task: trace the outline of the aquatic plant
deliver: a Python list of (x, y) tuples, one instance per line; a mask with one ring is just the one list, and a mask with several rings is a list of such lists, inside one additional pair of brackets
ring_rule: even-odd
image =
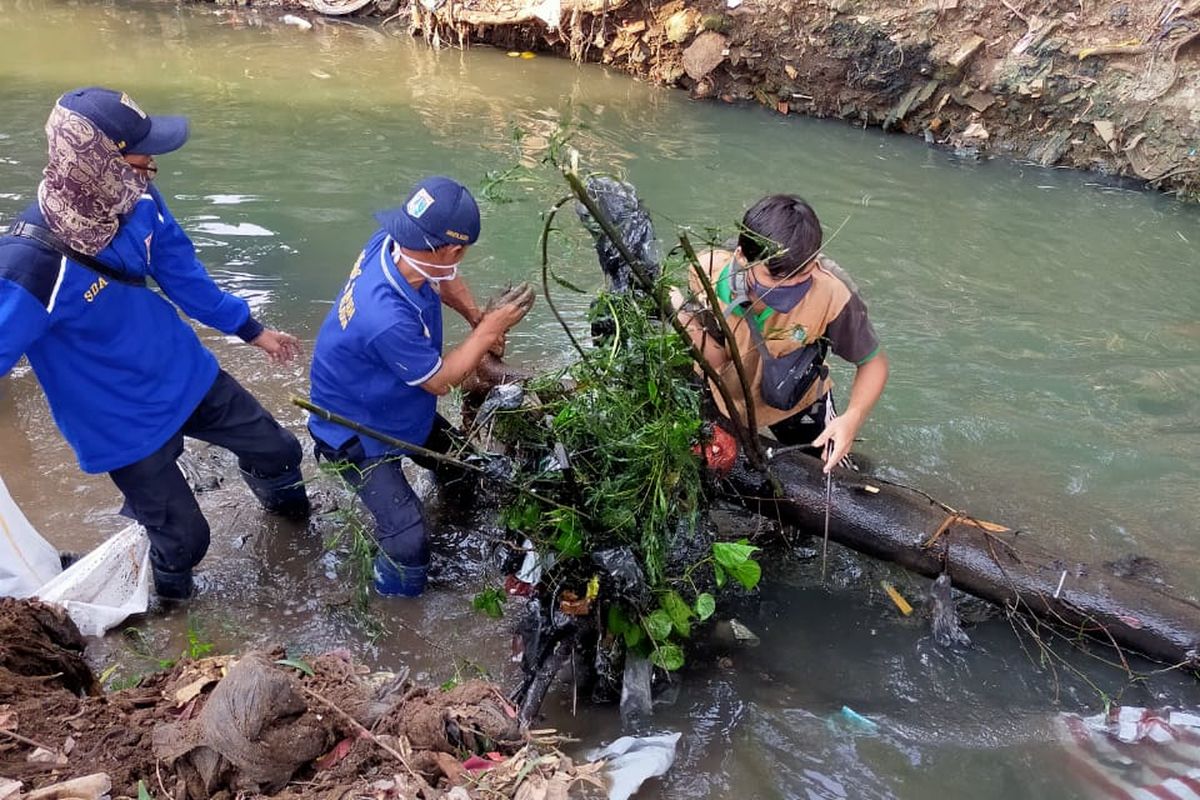
[[(497, 411), (488, 424), (491, 441), (502, 442), (516, 469), (511, 481), (537, 491), (515, 493), (502, 508), (502, 525), (542, 555), (543, 616), (594, 617), (606, 643), (651, 660), (658, 667), (672, 671), (684, 665), (683, 641), (691, 635), (692, 623), (709, 619), (717, 608), (714, 593), (731, 581), (751, 589), (762, 575), (749, 542), (719, 542), (701, 519), (707, 502), (699, 448), (705, 437), (704, 388), (697, 374), (697, 352), (674, 319), (666, 298), (671, 287), (680, 284), (694, 257), (689, 245), (680, 247), (652, 270), (634, 269), (633, 291), (601, 292), (589, 310), (593, 346), (585, 348), (564, 321), (562, 325), (579, 357), (573, 365), (530, 381), (522, 407)], [(552, 228), (552, 211), (543, 232), (543, 289), (553, 310), (550, 281), (568, 291), (581, 291), (557, 277), (549, 266), (548, 243)], [(604, 224), (602, 209), (592, 207), (589, 212)]]

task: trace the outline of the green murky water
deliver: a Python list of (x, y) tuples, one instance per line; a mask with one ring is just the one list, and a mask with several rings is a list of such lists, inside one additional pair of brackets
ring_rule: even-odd
[[(279, 24), (279, 12), (0, 1), (0, 217), (30, 202), (43, 159), (42, 124), (53, 98), (69, 87), (98, 83), (124, 88), (151, 112), (188, 114), (194, 134), (186, 149), (161, 159), (158, 182), (217, 279), (252, 299), (264, 319), (310, 340), (373, 224), (370, 211), (398, 202), (412, 180), (443, 172), (481, 189), (487, 172), (538, 158), (565, 119), (580, 126), (574, 141), (595, 168), (621, 171), (639, 187), (665, 238), (676, 225), (727, 226), (763, 193), (788, 190), (808, 197), (826, 224), (829, 252), (858, 279), (892, 359), (894, 375), (861, 446), (885, 476), (919, 486), (960, 508), (1036, 531), (1073, 556), (1096, 561), (1134, 551), (1166, 563), (1179, 590), (1189, 593), (1200, 573), (1200, 461), (1200, 212), (1158, 196), (1118, 189), (1082, 174), (959, 160), (910, 140), (746, 109), (705, 104), (598, 69), (550, 59), (518, 60), (488, 49), (434, 52), (400, 33), (329, 21), (309, 31)], [(679, 766), (660, 791), (666, 797), (922, 797), (934, 789), (981, 798), (1072, 796), (1080, 792), (1059, 766), (1061, 752), (1045, 746), (1056, 710), (1097, 711), (1099, 697), (1080, 680), (1030, 662), (1003, 621), (978, 626), (976, 651), (951, 657), (932, 649), (919, 623), (898, 623), (847, 561), (838, 591), (816, 590), (809, 566), (799, 562), (774, 568), (762, 599), (740, 609), (765, 641), (756, 651), (700, 650), (674, 703), (660, 711), (654, 724), (687, 733)], [(471, 612), (458, 584), (483, 579), (448, 556), (470, 539), (447, 541), (443, 579), (423, 603), (382, 609), (396, 633), (374, 645), (356, 638), (353, 626), (327, 613), (325, 600), (340, 589), (315, 535), (281, 528), (243, 509), (233, 483), (204, 501), (214, 521), (214, 546), (205, 566), (215, 586), (198, 609), (223, 647), (283, 640), (300, 648), (352, 641), (363, 656), (385, 665), (401, 659), (442, 680), (452, 652), (470, 652), (499, 675), (506, 669), (506, 636)], [(86, 547), (119, 527), (117, 494), (105, 478), (83, 477), (50, 422), (34, 378), (21, 369), (0, 386), (0, 468), (14, 495), (41, 531), (64, 546)], [(557, 195), (538, 185), (506, 186), (507, 202), (484, 202), (484, 235), (465, 268), (479, 295), (535, 275), (538, 215)], [(305, 389), (304, 367), (275, 372), (233, 343), (212, 339), (225, 364), (298, 430), (303, 423), (286, 398)], [(509, 340), (513, 361), (542, 366), (568, 358), (562, 334), (542, 305)], [(557, 270), (586, 289), (601, 283), (594, 260), (578, 238), (561, 247)], [(1169, 683), (1127, 694), (1126, 703), (1197, 702), (1187, 685)], [(862, 732), (837, 722), (843, 704), (883, 722), (878, 732)], [(611, 710), (589, 711), (590, 744), (620, 729)], [(165, 648), (178, 641), (181, 619), (146, 623)], [(560, 296), (569, 319), (581, 320), (587, 298)], [(1104, 688), (1122, 685), (1115, 673), (1088, 673)]]

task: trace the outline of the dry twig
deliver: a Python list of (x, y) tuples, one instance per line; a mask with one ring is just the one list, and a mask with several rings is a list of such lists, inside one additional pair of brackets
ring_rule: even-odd
[(300, 685), (303, 692), (324, 705), (349, 723), (358, 732), (360, 736), (372, 742), (402, 765), (412, 778), (419, 780), (425, 780), (411, 766), (402, 754), (383, 742), (370, 731), (350, 715), (324, 696), (305, 686)]

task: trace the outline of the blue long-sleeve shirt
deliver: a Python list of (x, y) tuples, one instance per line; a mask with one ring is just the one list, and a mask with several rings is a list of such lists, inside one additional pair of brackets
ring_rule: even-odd
[[(99, 473), (129, 465), (155, 452), (180, 429), (215, 381), (219, 365), (178, 311), (222, 332), (251, 340), (262, 331), (245, 301), (219, 289), (197, 259), (192, 242), (172, 216), (157, 189), (152, 187), (123, 220), (113, 241), (96, 258), (121, 273), (152, 278), (163, 292), (109, 280), (32, 240), (11, 236), (0, 237), (0, 377), (4, 377), (25, 354), (44, 390), (56, 423), (86, 472)], [(36, 202), (22, 213), (18, 219), (47, 227)]]

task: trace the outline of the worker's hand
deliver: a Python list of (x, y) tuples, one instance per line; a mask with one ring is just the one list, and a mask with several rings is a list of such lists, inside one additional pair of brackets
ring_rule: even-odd
[(526, 282), (509, 289), (499, 297), (489, 302), (478, 327), (483, 328), (489, 333), (502, 337), (507, 331), (520, 322), (532, 307), (535, 299), (535, 295), (531, 286)]
[(848, 410), (846, 414), (836, 417), (827, 424), (824, 430), (812, 443), (813, 448), (823, 448), (825, 466), (822, 472), (829, 473), (849, 453), (862, 423), (857, 414)]
[(492, 345), (488, 352), (497, 358), (502, 360), (505, 354), (507, 341), (507, 337), (506, 333), (499, 336), (495, 344)]
[(286, 333), (266, 328), (259, 336), (249, 343), (265, 351), (271, 362), (275, 364), (283, 364), (291, 361), (301, 352), (300, 343), (296, 337)]

